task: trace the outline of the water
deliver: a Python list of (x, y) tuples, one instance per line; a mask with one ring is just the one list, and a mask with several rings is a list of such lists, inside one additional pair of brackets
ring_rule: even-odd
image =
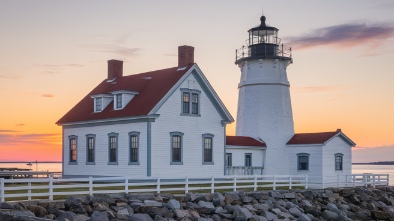
[(389, 174), (389, 183), (391, 186), (394, 185), (394, 165), (352, 165), (352, 173), (355, 174), (367, 173), (378, 174)]
[[(26, 164), (29, 162), (19, 163), (1, 163), (0, 161), (0, 168), (15, 168), (28, 169), (32, 169), (32, 171), (42, 171), (57, 172), (61, 172), (62, 170), (62, 164), (60, 163), (42, 163), (38, 162), (37, 164), (34, 162), (31, 167)], [(352, 168), (352, 173), (355, 174), (367, 173), (380, 174), (389, 174), (390, 178), (390, 185), (394, 185), (394, 165), (353, 165)]]
[(32, 164), (31, 166), (27, 165), (28, 162), (8, 163), (4, 163), (0, 162), (0, 168), (12, 168), (27, 169), (31, 169), (32, 171), (36, 171), (40, 172), (44, 171), (55, 172), (61, 172), (62, 170), (62, 163), (45, 163), (37, 162), (39, 163), (34, 162), (29, 162)]

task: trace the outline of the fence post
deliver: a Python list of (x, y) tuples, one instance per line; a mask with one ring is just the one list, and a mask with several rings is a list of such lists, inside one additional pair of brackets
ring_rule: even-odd
[(234, 183), (233, 184), (233, 190), (235, 193), (237, 189), (236, 180), (236, 176), (234, 176), (233, 179)]
[(387, 174), (387, 184), (385, 185), (389, 185), (389, 174)]
[(305, 175), (305, 189), (308, 189), (308, 175)]
[(4, 178), (0, 178), (0, 192), (1, 200), (0, 202), (5, 202), (5, 193), (4, 189), (5, 187), (4, 182)]
[(188, 187), (188, 180), (189, 182), (188, 177), (186, 174), (185, 181), (185, 193), (188, 193), (189, 192)]
[(375, 189), (375, 177), (376, 179), (375, 175), (372, 175), (372, 179), (373, 179), (372, 181), (372, 185)]
[(160, 177), (158, 177), (157, 180), (157, 192), (159, 195), (160, 191)]
[(276, 176), (274, 173), (273, 178), (273, 190), (276, 190)]
[(53, 198), (53, 178), (51, 175), (49, 178), (49, 200), (51, 200), (52, 202)]
[(289, 175), (289, 189), (292, 189), (292, 177), (293, 176)]
[(90, 175), (89, 180), (89, 195), (92, 196), (93, 196), (93, 179)]
[(125, 193), (128, 194), (129, 192), (129, 187), (128, 189), (129, 184), (128, 181), (129, 181), (128, 177), (125, 177)]
[(214, 178), (212, 175), (211, 180), (211, 193), (214, 193)]
[(28, 200), (31, 200), (31, 182), (28, 182)]
[(363, 181), (364, 187), (367, 187), (367, 175), (363, 175)]
[(257, 191), (257, 174), (254, 174), (254, 191)]

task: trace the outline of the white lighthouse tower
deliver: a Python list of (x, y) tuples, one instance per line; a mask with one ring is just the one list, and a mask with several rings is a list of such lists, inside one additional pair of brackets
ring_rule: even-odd
[(286, 144), (294, 134), (294, 129), (291, 102), (289, 89), (290, 85), (287, 77), (286, 68), (292, 62), (291, 53), (291, 49), (284, 46), (278, 37), (278, 29), (267, 25), (265, 16), (262, 16), (260, 25), (249, 30), (249, 37), (247, 41), (247, 45), (236, 51), (236, 64), (241, 68), (241, 75), (240, 82), (238, 86), (239, 92), (236, 132), (236, 136), (248, 136), (261, 139), (265, 142), (267, 146), (264, 164), (264, 174), (289, 174), (289, 163), (286, 148)]

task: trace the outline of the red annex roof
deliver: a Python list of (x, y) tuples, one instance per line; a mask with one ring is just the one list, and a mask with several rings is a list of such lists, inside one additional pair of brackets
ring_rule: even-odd
[(294, 134), (294, 136), (288, 141), (287, 145), (308, 144), (323, 144), (338, 134), (346, 141), (351, 145), (355, 145), (356, 144), (352, 141), (342, 133), (340, 129), (336, 130), (338, 131), (328, 132), (308, 133), (304, 133)]
[(262, 147), (266, 147), (266, 145), (264, 142), (260, 141), (257, 140), (251, 137), (243, 136), (226, 136), (226, 145), (241, 146), (251, 146)]
[[(107, 82), (107, 79), (104, 80), (77, 104), (59, 120), (56, 124), (60, 124), (85, 121), (106, 119), (111, 118), (118, 118), (134, 116), (140, 116), (147, 115), (166, 94), (192, 66), (191, 64), (189, 67), (184, 70), (177, 71), (178, 67), (171, 68), (149, 72), (121, 77), (112, 82)], [(90, 96), (101, 94), (109, 94), (112, 92), (121, 90), (135, 91), (139, 93), (122, 110), (114, 110), (112, 101), (102, 112), (94, 113), (94, 99)]]

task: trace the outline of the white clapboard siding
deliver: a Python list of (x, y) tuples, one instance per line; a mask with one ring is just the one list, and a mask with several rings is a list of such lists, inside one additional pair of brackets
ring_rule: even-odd
[[(311, 183), (317, 181), (315, 182), (321, 181), (323, 168), (322, 167), (322, 145), (298, 145), (296, 146), (289, 146), (287, 147), (288, 151), (288, 158), (289, 160), (290, 170), (289, 170), (291, 175), (308, 175), (309, 178), (315, 180), (309, 180)], [(299, 154), (300, 153), (306, 153), (310, 154), (309, 157), (309, 170), (298, 170), (298, 158), (297, 154)], [(267, 167), (269, 166), (268, 164)]]
[[(76, 128), (64, 128), (64, 137), (63, 143), (64, 147), (63, 164), (63, 175), (66, 177), (70, 177), (105, 176), (146, 176), (147, 170), (146, 142), (147, 138), (147, 122), (142, 122), (140, 123), (134, 123), (110, 125), (89, 126)], [(140, 136), (139, 165), (129, 165), (129, 137), (128, 133), (134, 131), (140, 132)], [(109, 141), (108, 134), (112, 132), (118, 133), (118, 165), (108, 165), (109, 157), (108, 151)], [(86, 134), (92, 134), (96, 135), (95, 140), (95, 165), (86, 165), (87, 143)], [(69, 163), (70, 156), (69, 137), (71, 135), (78, 136), (77, 141), (77, 164), (75, 165)]]
[(253, 147), (237, 146), (227, 146), (226, 153), (231, 153), (232, 155), (232, 166), (245, 166), (245, 154), (248, 153), (252, 154), (252, 166), (255, 167), (263, 167), (264, 165), (263, 161), (264, 159), (264, 154), (265, 150), (260, 148)]
[[(198, 176), (220, 176), (224, 175), (224, 150), (225, 128), (221, 123), (222, 118), (192, 74), (175, 91), (157, 112), (160, 116), (152, 125), (152, 176), (164, 176), (169, 177), (189, 175)], [(182, 95), (181, 88), (195, 89), (201, 91), (200, 98), (200, 116), (181, 116)], [(175, 131), (184, 133), (183, 138), (182, 157), (183, 165), (171, 165), (171, 146), (170, 133)], [(202, 134), (209, 133), (214, 135), (213, 142), (213, 165), (203, 165), (202, 161)]]

